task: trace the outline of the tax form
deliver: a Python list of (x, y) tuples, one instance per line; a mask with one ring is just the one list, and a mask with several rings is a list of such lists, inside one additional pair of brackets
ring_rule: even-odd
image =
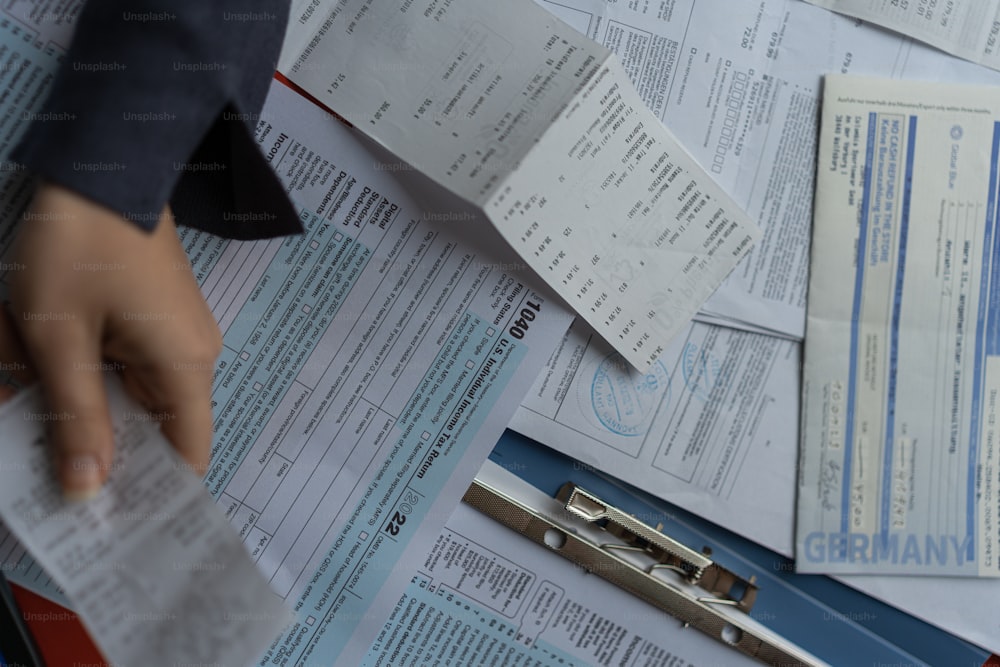
[(819, 158), (810, 301), (804, 364), (803, 419), (796, 539), (797, 568), (803, 572), (927, 574), (998, 576), (1000, 481), (997, 446), (997, 397), (1000, 393), (1000, 265), (1000, 231), (997, 227), (1000, 175), (1000, 95), (995, 88), (890, 81), (829, 75), (826, 81)]
[[(370, 667), (439, 663), (461, 665), (505, 664), (556, 667), (564, 665), (757, 665), (757, 661), (691, 628), (686, 628), (676, 619), (495, 522), (463, 503), (459, 505), (418, 567), (418, 573), (394, 609), (363, 664)], [(488, 460), (478, 476), (548, 516), (560, 516), (556, 501)]]
[[(526, 266), (507, 251), (479, 212), (460, 203), (285, 85), (275, 83), (258, 123), (256, 139), (300, 208), (305, 234), (259, 242), (232, 242), (188, 228), (180, 233), (194, 273), (223, 333), (224, 347), (216, 368), (213, 387), (214, 441), (206, 487), (237, 531), (258, 570), (297, 614), (285, 634), (269, 638), (260, 664), (308, 664), (323, 654), (323, 664), (357, 665), (412, 575), (411, 566), (428, 548), (571, 319), (567, 311), (525, 280)], [(46, 576), (5, 531), (0, 536), (4, 572), (20, 583), (44, 585)], [(42, 66), (36, 41), (18, 35), (6, 42)], [(38, 96), (7, 96), (10, 103), (40, 98), (45, 69), (33, 80)], [(5, 218), (0, 237), (7, 247), (17, 215)], [(11, 192), (31, 191), (21, 183)]]
[(106, 485), (94, 500), (74, 504), (63, 499), (52, 467), (52, 453), (45, 440), (45, 424), (52, 419), (73, 417), (46, 411), (37, 388), (21, 393), (0, 409), (0, 431), (5, 435), (0, 461), (0, 515), (64, 590), (106, 658), (115, 665), (175, 666), (179, 664), (213, 664), (239, 667), (256, 658), (293, 617), (254, 566), (236, 533), (143, 410), (126, 397), (118, 379), (108, 384), (109, 408), (114, 417), (115, 455)]
[(399, 163), (288, 88), (274, 83), (258, 126), (257, 139), (302, 210), (305, 235), (261, 243), (220, 245), (219, 239), (189, 230), (183, 236), (197, 276), (225, 335), (215, 388), (216, 442), (206, 485), (240, 531), (256, 563), (297, 612), (297, 621), (266, 653), (260, 664), (356, 664), (412, 574), (410, 565), (426, 551), (569, 321), (569, 313), (524, 281), (525, 267), (509, 254), (482, 249), (498, 240), (482, 218), (413, 171), (391, 171)]
[(453, 3), (442, 0), (347, 0), (325, 5), (316, 0), (293, 2), (291, 24), (278, 67), (283, 74), (409, 163), (460, 196), (476, 204), (525, 261), (636, 368), (647, 369), (750, 247), (759, 232), (730, 197), (707, 175), (645, 107), (615, 57), (527, 0), (498, 3), (482, 0)]
[(1000, 69), (1000, 3), (995, 0), (805, 0), (815, 5), (877, 24), (923, 41), (947, 52), (994, 69)]

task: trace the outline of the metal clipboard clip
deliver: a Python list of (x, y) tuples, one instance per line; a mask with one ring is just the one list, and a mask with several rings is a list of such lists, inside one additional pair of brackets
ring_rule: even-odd
[[(776, 665), (818, 665), (815, 659), (786, 642), (775, 641), (741, 617), (753, 607), (758, 591), (753, 579), (745, 580), (716, 563), (707, 554), (693, 550), (570, 482), (561, 487), (557, 497), (568, 514), (616, 538), (605, 542), (589, 539), (574, 527), (547, 517), (476, 478), (463, 497), (465, 503), (498, 522), (675, 617), (686, 627), (691, 626), (728, 645), (765, 663)], [(660, 571), (676, 573), (675, 583), (660, 575)]]

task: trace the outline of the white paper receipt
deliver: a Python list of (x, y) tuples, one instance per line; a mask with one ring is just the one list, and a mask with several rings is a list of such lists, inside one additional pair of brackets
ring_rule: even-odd
[(437, 0), (344, 0), (321, 7), (317, 0), (293, 1), (291, 24), (279, 66), (283, 74), (406, 161), (457, 194), (477, 204), (519, 255), (633, 365), (645, 372), (760, 236), (757, 227), (649, 111), (614, 55), (528, 0), (444, 2)]
[(118, 382), (109, 383), (111, 410), (115, 418), (116, 453), (109, 479), (99, 496), (84, 503), (66, 503), (56, 485), (43, 426), (47, 419), (61, 417), (43, 411), (36, 390), (25, 391), (0, 409), (0, 433), (5, 434), (0, 456), (0, 514), (4, 522), (62, 588), (108, 661), (117, 666), (166, 667), (187, 664), (207, 664), (241, 667), (258, 658), (293, 617), (280, 598), (271, 591), (221, 510), (215, 506), (198, 477), (186, 470), (156, 427), (141, 417), (148, 416), (125, 397)]
[(804, 370), (803, 429), (795, 563), (801, 572), (1000, 576), (1000, 421), (1000, 127), (1000, 91), (996, 88), (906, 82), (828, 75), (824, 93)]

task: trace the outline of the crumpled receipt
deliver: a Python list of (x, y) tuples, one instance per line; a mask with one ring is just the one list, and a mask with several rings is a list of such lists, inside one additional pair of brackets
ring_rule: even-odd
[(95, 499), (75, 504), (63, 499), (53, 471), (51, 450), (45, 441), (45, 423), (72, 416), (46, 412), (37, 389), (24, 391), (0, 408), (0, 518), (60, 586), (108, 661), (117, 667), (199, 664), (243, 666), (257, 659), (293, 617), (252, 562), (238, 536), (196, 476), (190, 472), (146, 413), (128, 398), (116, 378), (107, 382), (116, 443), (108, 481)]

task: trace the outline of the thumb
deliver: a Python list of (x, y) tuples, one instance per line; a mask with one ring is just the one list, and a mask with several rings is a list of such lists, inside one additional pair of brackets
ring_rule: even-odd
[(74, 501), (90, 499), (99, 492), (113, 460), (113, 434), (101, 368), (101, 357), (98, 336), (80, 323), (70, 322), (46, 322), (44, 327), (27, 327), (24, 338), (45, 399), (45, 411), (35, 418), (47, 424), (50, 442), (54, 449), (57, 476), (66, 498)]

